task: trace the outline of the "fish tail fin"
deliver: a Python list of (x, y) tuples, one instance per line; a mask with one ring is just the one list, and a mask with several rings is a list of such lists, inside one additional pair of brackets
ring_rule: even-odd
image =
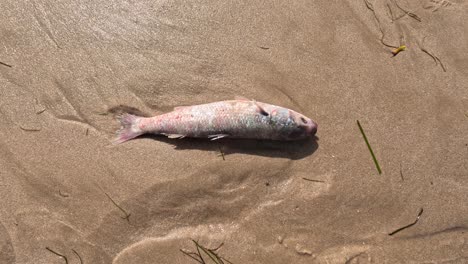
[(121, 127), (117, 132), (117, 137), (113, 140), (113, 144), (119, 144), (134, 138), (144, 133), (138, 126), (138, 122), (141, 117), (133, 115), (126, 113), (124, 113), (118, 117), (119, 122), (120, 120)]

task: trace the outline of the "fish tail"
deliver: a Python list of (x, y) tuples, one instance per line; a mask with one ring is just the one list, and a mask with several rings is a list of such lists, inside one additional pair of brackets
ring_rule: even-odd
[(143, 117), (141, 117), (133, 115), (126, 113), (124, 113), (118, 117), (119, 122), (120, 120), (121, 127), (117, 132), (117, 137), (113, 141), (114, 144), (119, 144), (134, 138), (145, 133), (138, 126), (138, 120)]

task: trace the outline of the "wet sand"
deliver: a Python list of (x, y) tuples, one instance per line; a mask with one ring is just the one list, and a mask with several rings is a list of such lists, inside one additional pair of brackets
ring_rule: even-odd
[[(209, 249), (223, 244), (218, 254), (233, 263), (468, 263), (468, 23), (468, 4), (463, 1), (324, 1), (149, 1), (13, 1), (1, 1), (0, 92), (0, 202), (0, 263), (65, 263), (64, 255), (69, 263), (126, 263), (198, 263), (180, 251), (197, 251), (192, 239)], [(143, 137), (115, 146), (110, 143), (119, 126), (112, 110), (130, 107), (151, 115), (169, 111), (174, 107), (230, 99), (241, 96), (294, 109), (314, 119), (319, 125), (317, 138), (301, 142), (274, 142), (243, 140), (175, 140), (162, 137)], [(358, 119), (383, 171), (379, 174), (357, 125)], [(415, 224), (390, 236), (393, 231), (415, 222), (421, 208), (423, 212)], [(408, 47), (394, 57), (391, 52), (401, 45)]]

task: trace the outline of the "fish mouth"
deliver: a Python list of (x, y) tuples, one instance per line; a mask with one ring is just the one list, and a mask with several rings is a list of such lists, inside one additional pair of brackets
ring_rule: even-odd
[(297, 140), (304, 139), (308, 137), (312, 137), (316, 134), (318, 126), (315, 122), (310, 120), (307, 125), (301, 125), (299, 126), (290, 133), (287, 137), (288, 140)]
[(308, 136), (314, 136), (317, 132), (318, 126), (316, 122), (315, 124), (315, 122), (311, 120), (311, 124), (306, 127), (306, 132)]

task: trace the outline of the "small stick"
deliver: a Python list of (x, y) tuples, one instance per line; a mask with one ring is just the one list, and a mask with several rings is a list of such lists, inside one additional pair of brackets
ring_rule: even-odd
[(362, 134), (366, 144), (369, 150), (374, 161), (376, 167), (380, 175), (382, 173), (381, 169), (373, 151), (370, 145), (362, 127), (360, 124), (359, 120), (357, 120), (357, 124)]
[(8, 67), (12, 68), (12, 65), (10, 65), (6, 63), (0, 61), (0, 64), (5, 66)]
[(78, 257), (80, 261), (80, 264), (84, 264), (83, 263), (81, 256), (77, 253), (79, 252), (77, 252), (73, 249), (71, 249)]
[(264, 47), (260, 46), (259, 48), (260, 48), (264, 50), (268, 50), (269, 48), (268, 47)]
[(402, 170), (402, 166), (400, 162), (400, 175), (403, 182), (404, 180), (403, 173)]
[(129, 218), (131, 214), (128, 213), (113, 200), (105, 191), (104, 193), (116, 207), (122, 211), (125, 215), (125, 217), (121, 217), (122, 219), (126, 219), (129, 223)]
[(89, 132), (89, 128), (87, 128), (86, 131), (85, 135), (88, 136)]
[(420, 217), (421, 216), (423, 212), (423, 208), (421, 208), (415, 221), (412, 223), (398, 229), (388, 234), (389, 235), (391, 236), (401, 231), (414, 225), (419, 221)]
[(316, 182), (325, 183), (325, 181), (318, 180), (310, 179), (303, 177), (302, 179), (313, 182)]
[(61, 254), (56, 252), (56, 251), (53, 250), (48, 247), (46, 247), (47, 250), (58, 256), (62, 257), (65, 261), (66, 264), (68, 264), (68, 260), (67, 257)]
[(18, 127), (24, 131), (33, 132), (37, 132), (41, 130), (39, 127), (39, 129), (37, 128), (28, 128), (22, 127), (21, 125)]

